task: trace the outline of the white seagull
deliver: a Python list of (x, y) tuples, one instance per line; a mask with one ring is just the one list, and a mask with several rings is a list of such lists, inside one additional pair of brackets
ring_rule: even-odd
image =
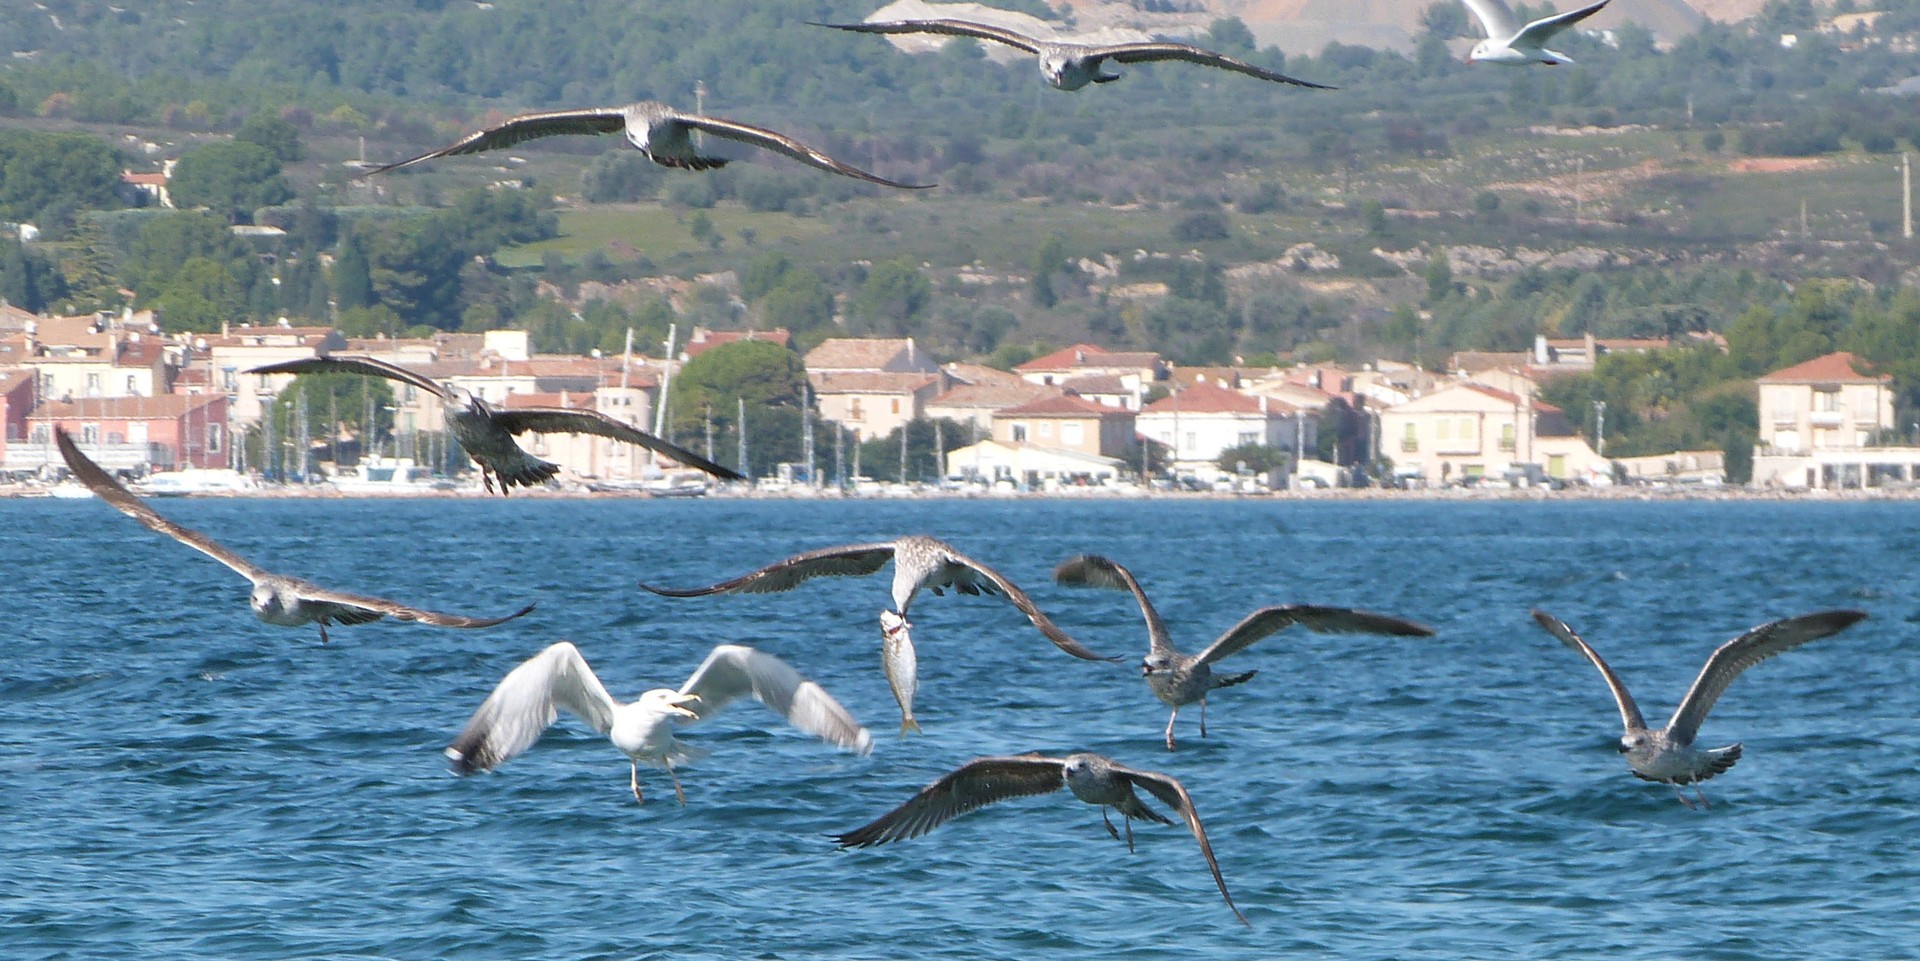
[(1432, 629), (1397, 617), (1347, 608), (1292, 604), (1263, 607), (1248, 615), (1195, 656), (1178, 652), (1161, 618), (1130, 571), (1118, 563), (1099, 555), (1079, 555), (1062, 562), (1054, 572), (1055, 580), (1063, 585), (1125, 589), (1134, 594), (1149, 632), (1150, 649), (1142, 664), (1142, 673), (1154, 695), (1172, 708), (1165, 735), (1167, 750), (1175, 749), (1174, 727), (1180, 707), (1197, 701), (1201, 708), (1200, 737), (1206, 737), (1205, 715), (1208, 691), (1249, 681), (1258, 671), (1216, 676), (1210, 665), (1296, 623), (1318, 633), (1362, 633), (1405, 636), (1432, 636)]
[(631, 760), (630, 786), (636, 802), (644, 802), (636, 770), (640, 762), (666, 769), (672, 779), (677, 798), (683, 806), (686, 800), (674, 767), (705, 756), (705, 750), (676, 739), (675, 722), (691, 723), (707, 718), (744, 695), (761, 701), (800, 731), (863, 755), (871, 750), (871, 735), (830, 695), (781, 659), (746, 646), (718, 645), (679, 689), (651, 689), (629, 704), (612, 698), (574, 645), (564, 640), (553, 644), (506, 675), (445, 753), (461, 776), (493, 769), (529, 748), (557, 718), (557, 708), (565, 708), (604, 735)]
[(558, 472), (558, 466), (527, 453), (513, 439), (524, 432), (592, 434), (643, 447), (724, 480), (741, 480), (743, 475), (597, 411), (559, 407), (496, 408), (472, 393), (376, 358), (361, 356), (330, 356), (298, 359), (254, 368), (246, 373), (269, 374), (347, 373), (391, 379), (440, 396), (445, 424), (458, 443), (479, 466), (486, 490), (493, 491), (493, 478), (499, 478), (499, 492), (505, 496), (514, 484), (529, 487), (546, 482)]
[(362, 624), (385, 616), (443, 627), (483, 628), (522, 616), (534, 609), (532, 603), (505, 617), (480, 618), (440, 613), (406, 606), (386, 599), (331, 590), (294, 577), (267, 572), (203, 534), (165, 519), (81, 452), (66, 431), (55, 428), (56, 445), (76, 478), (105, 502), (151, 530), (166, 535), (211, 557), (253, 582), (249, 605), (261, 621), (280, 626), (318, 625), (322, 643), (329, 642), (327, 628), (331, 623)]
[(1173, 821), (1143, 803), (1133, 789), (1145, 789), (1177, 813), (1190, 828), (1226, 903), (1243, 925), (1249, 923), (1232, 900), (1190, 795), (1177, 779), (1161, 773), (1131, 769), (1098, 754), (1076, 753), (1060, 759), (1035, 755), (977, 758), (927, 786), (912, 798), (863, 827), (833, 837), (844, 848), (866, 847), (921, 836), (951, 819), (1000, 800), (1051, 793), (1065, 786), (1081, 801), (1100, 807), (1106, 828), (1115, 839), (1121, 838), (1108, 817), (1108, 808), (1122, 813), (1130, 852), (1134, 849), (1130, 822), (1137, 818), (1170, 825)]
[(1602, 0), (1574, 10), (1537, 19), (1522, 26), (1505, 0), (1464, 0), (1465, 4), (1479, 21), (1487, 37), (1472, 48), (1467, 59), (1469, 63), (1486, 62), (1510, 66), (1525, 66), (1537, 63), (1551, 65), (1570, 64), (1575, 62), (1565, 54), (1548, 49), (1544, 45), (1555, 35), (1601, 10), (1610, 0)]
[(882, 613), (883, 658), (891, 686), (902, 707), (902, 733), (919, 728), (911, 713), (912, 693), (917, 690), (916, 664), (907, 615), (913, 599), (923, 587), (940, 596), (949, 588), (968, 595), (1005, 595), (1056, 647), (1084, 660), (1112, 660), (1082, 646), (1049, 619), (1022, 589), (991, 568), (964, 555), (945, 542), (926, 535), (908, 535), (892, 541), (838, 546), (805, 552), (729, 580), (701, 588), (679, 589), (640, 584), (642, 589), (668, 597), (695, 597), (707, 595), (784, 592), (818, 576), (869, 576), (891, 561), (895, 565), (892, 585), (893, 611)]
[(360, 176), (383, 173), (446, 156), (462, 155), (509, 147), (545, 136), (623, 133), (629, 142), (657, 165), (699, 171), (724, 167), (728, 159), (698, 153), (690, 132), (697, 131), (779, 153), (815, 168), (885, 186), (906, 189), (927, 189), (933, 185), (904, 184), (883, 178), (842, 162), (783, 133), (734, 121), (683, 112), (660, 102), (648, 101), (617, 107), (602, 107), (523, 114), (475, 132), (450, 145), (415, 157), (366, 169)]
[(1868, 616), (1860, 610), (1829, 610), (1771, 622), (1752, 628), (1714, 651), (1664, 729), (1649, 729), (1626, 686), (1598, 653), (1563, 622), (1536, 608), (1531, 615), (1542, 628), (1569, 647), (1583, 654), (1598, 668), (1614, 697), (1625, 729), (1618, 747), (1637, 778), (1670, 784), (1679, 800), (1691, 809), (1695, 804), (1680, 791), (1680, 785), (1693, 784), (1701, 807), (1709, 806), (1698, 783), (1730, 769), (1741, 756), (1741, 744), (1704, 750), (1692, 746), (1701, 723), (1732, 680), (1749, 667), (1805, 643), (1840, 632)]
[(1106, 83), (1121, 79), (1121, 75), (1102, 72), (1104, 62), (1127, 63), (1176, 60), (1229, 70), (1265, 80), (1316, 89), (1336, 89), (1329, 86), (1293, 78), (1220, 53), (1184, 43), (1158, 41), (1094, 44), (1039, 39), (993, 25), (954, 19), (931, 19), (884, 22), (840, 23), (812, 22), (816, 25), (855, 32), (882, 34), (930, 34), (965, 37), (996, 42), (1036, 55), (1041, 72), (1051, 86), (1064, 91), (1076, 91), (1092, 83)]

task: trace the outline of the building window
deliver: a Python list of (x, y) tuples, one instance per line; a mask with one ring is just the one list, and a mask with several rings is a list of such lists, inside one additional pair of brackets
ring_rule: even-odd
[(137, 384), (137, 376), (133, 375), (128, 375), (126, 385), (126, 396), (139, 396)]
[(1012, 441), (1016, 443), (1023, 443), (1027, 441), (1028, 433), (1026, 424), (1015, 424), (1011, 426), (1011, 433)]
[(855, 422), (863, 421), (863, 412), (862, 403), (859, 398), (852, 398), (849, 404), (849, 413), (848, 420)]
[(1452, 439), (1452, 420), (1447, 418), (1439, 418), (1436, 424), (1436, 439), (1439, 441), (1448, 441)]
[(1051, 438), (1052, 434), (1052, 423), (1048, 421), (1042, 421), (1037, 425), (1038, 429), (1038, 435), (1043, 438)]
[(1503, 451), (1514, 451), (1516, 446), (1515, 431), (1515, 424), (1508, 423), (1501, 426), (1501, 436), (1499, 442), (1499, 449)]
[(1197, 433), (1189, 431), (1185, 435), (1185, 446), (1190, 450), (1197, 447)]
[(1252, 445), (1259, 443), (1259, 432), (1255, 431), (1243, 431), (1239, 433), (1239, 443), (1241, 446)]
[(221, 453), (223, 438), (223, 425), (216, 423), (209, 423), (207, 429), (206, 452), (212, 454)]
[(100, 430), (98, 425), (92, 424), (82, 425), (81, 434), (81, 439), (83, 443), (90, 445), (98, 445), (100, 438)]
[(900, 400), (894, 397), (891, 401), (891, 413), (896, 415), (901, 412)]
[(233, 367), (226, 367), (222, 369), (222, 389), (228, 393), (233, 393), (237, 392), (237, 369)]
[(1401, 446), (1402, 451), (1408, 453), (1417, 452), (1419, 448), (1417, 437), (1417, 428), (1415, 423), (1409, 422), (1405, 424)]
[(86, 392), (88, 396), (99, 396), (101, 392), (101, 375), (96, 372), (91, 372), (86, 374), (85, 382), (86, 384)]

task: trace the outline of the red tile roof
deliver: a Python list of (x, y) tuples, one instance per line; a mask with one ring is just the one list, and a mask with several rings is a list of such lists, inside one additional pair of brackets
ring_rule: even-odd
[(1099, 418), (1133, 416), (1130, 411), (1095, 403), (1073, 395), (1061, 395), (1039, 399), (1017, 406), (998, 411), (997, 416)]
[(833, 393), (875, 393), (902, 394), (915, 392), (940, 380), (937, 374), (912, 372), (846, 371), (811, 374), (809, 378), (813, 391), (818, 394)]
[(1857, 368), (1863, 364), (1849, 352), (1836, 352), (1763, 375), (1757, 380), (1762, 383), (1889, 383), (1892, 376), (1860, 373)]
[[(1241, 413), (1258, 414), (1263, 412), (1262, 401), (1258, 398), (1201, 382), (1176, 392), (1143, 408), (1142, 413), (1178, 412), (1183, 413)], [(1274, 413), (1284, 413), (1291, 409), (1281, 405), (1270, 404), (1267, 409)]]
[[(1466, 383), (1461, 385), (1466, 388), (1496, 399), (1504, 403), (1518, 407), (1524, 402), (1519, 395), (1478, 383)], [(1556, 406), (1535, 399), (1532, 404), (1533, 409), (1540, 413), (1563, 413), (1561, 409)]]
[(1042, 397), (1061, 395), (1058, 388), (1033, 384), (1023, 380), (1017, 380), (1013, 383), (975, 383), (963, 384), (937, 396), (928, 405), (938, 407), (974, 407), (999, 409), (1030, 402)]
[[(803, 356), (803, 364), (810, 371), (843, 371), (880, 370), (900, 355), (915, 351), (911, 338), (885, 339), (829, 338)], [(915, 353), (916, 360), (924, 359)]]
[(1159, 354), (1151, 352), (1111, 352), (1094, 345), (1082, 343), (1073, 345), (1016, 366), (1015, 370), (1027, 372), (1069, 371), (1084, 367), (1148, 369), (1157, 366), (1160, 361)]

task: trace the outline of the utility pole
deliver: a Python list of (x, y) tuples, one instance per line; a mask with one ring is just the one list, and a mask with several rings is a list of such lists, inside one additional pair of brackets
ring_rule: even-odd
[(910, 422), (901, 426), (901, 438), (899, 480), (904, 486), (908, 481), (908, 471), (909, 449)]
[(738, 434), (738, 462), (737, 469), (751, 484), (751, 477), (748, 466), (746, 422), (744, 412), (744, 397), (736, 397), (737, 411), (736, 423)]
[(802, 406), (803, 422), (803, 449), (807, 470), (808, 485), (816, 488), (820, 487), (816, 469), (815, 445), (812, 412), (812, 398), (810, 385), (803, 385), (803, 402)]
[(1912, 191), (1910, 155), (1903, 150), (1902, 155), (1903, 229), (1903, 237), (1910, 240), (1914, 238)]
[(936, 472), (939, 480), (943, 481), (947, 474), (945, 459), (944, 439), (940, 420), (934, 420), (934, 430), (936, 466)]
[(836, 423), (835, 428), (835, 471), (836, 485), (844, 491), (847, 487), (847, 481), (845, 455), (845, 427)]

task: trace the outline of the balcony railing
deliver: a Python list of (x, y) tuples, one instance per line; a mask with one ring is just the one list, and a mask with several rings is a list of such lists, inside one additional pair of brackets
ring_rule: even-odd
[(1812, 411), (1809, 416), (1809, 422), (1812, 426), (1832, 428), (1842, 426), (1846, 420), (1846, 411)]

